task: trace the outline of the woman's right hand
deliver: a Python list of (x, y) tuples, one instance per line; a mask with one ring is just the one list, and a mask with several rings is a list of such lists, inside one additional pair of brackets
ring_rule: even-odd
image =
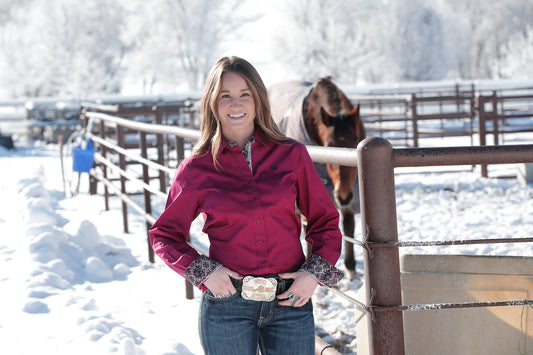
[(231, 295), (237, 292), (229, 277), (236, 279), (241, 279), (244, 277), (242, 275), (223, 266), (222, 266), (210, 275), (204, 283), (205, 286), (217, 297), (226, 297)]

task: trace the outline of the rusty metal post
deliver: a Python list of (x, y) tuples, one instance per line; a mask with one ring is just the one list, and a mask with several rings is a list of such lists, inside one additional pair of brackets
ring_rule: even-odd
[(496, 91), (493, 91), (492, 94), (491, 101), (492, 105), (493, 119), (492, 117), (493, 127), (494, 145), (499, 145), (499, 120), (498, 107), (497, 103), (498, 103)]
[(185, 158), (185, 142), (184, 138), (177, 136), (173, 136), (175, 137), (176, 147), (176, 152), (177, 156), (176, 165), (179, 166), (179, 165)]
[(196, 128), (195, 125), (195, 111), (191, 109), (189, 112), (189, 128)]
[[(149, 231), (153, 224), (146, 220), (146, 225), (148, 253), (148, 258), (151, 263), (155, 263), (155, 257), (153, 249), (150, 242), (149, 235)], [(141, 157), (148, 159), (147, 149), (147, 145), (146, 132), (142, 131), (139, 131), (140, 139)], [(143, 189), (145, 208), (146, 214), (150, 215), (152, 214), (151, 193), (147, 189)], [(143, 182), (148, 185), (150, 184), (150, 179), (148, 166), (146, 164), (142, 164)]]
[(194, 299), (194, 287), (192, 283), (187, 280), (185, 280), (186, 292), (186, 299)]
[[(109, 212), (109, 191), (108, 187), (104, 183), (104, 196), (105, 210)], [(105, 140), (106, 138), (106, 128), (105, 121), (101, 119), (100, 124), (100, 134), (101, 138)], [(102, 169), (104, 178), (107, 180), (108, 176), (107, 171), (107, 166), (103, 164)], [(103, 145), (101, 153), (104, 159), (107, 158), (107, 147)]]
[(470, 105), (470, 115), (469, 120), (470, 118), (470, 130), (471, 146), (474, 146), (474, 135), (475, 131), (474, 128), (474, 124), (476, 116), (476, 112), (475, 95), (474, 85), (472, 83), (471, 96), (469, 97)]
[[(156, 136), (156, 140), (157, 158), (156, 162), (162, 165), (165, 165), (164, 141), (163, 134), (157, 133)], [(166, 191), (166, 187), (167, 181), (165, 172), (159, 169), (159, 176), (160, 190), (164, 192)], [(162, 122), (162, 109), (159, 107), (155, 107), (155, 122)]]
[[(125, 148), (125, 143), (124, 130), (122, 126), (118, 125), (117, 124), (116, 131), (117, 145), (122, 148)], [(122, 201), (121, 205), (122, 205), (124, 233), (129, 233), (128, 220), (127, 215), (127, 211), (128, 207), (125, 201)], [(119, 153), (119, 166), (121, 170), (126, 170), (126, 163), (125, 156)], [(126, 179), (122, 174), (120, 177), (121, 193), (126, 195)]]
[[(487, 114), (485, 110), (485, 104), (486, 100), (484, 96), (479, 95), (477, 99), (478, 113), (479, 137), (480, 142), (480, 146), (486, 146), (486, 134), (487, 136), (486, 128)], [(488, 169), (486, 163), (481, 166), (481, 176), (485, 178), (488, 177)]]
[(417, 103), (417, 99), (415, 94), (413, 94), (412, 97), (412, 117), (413, 143), (413, 147), (418, 147), (418, 122)]
[[(394, 177), (393, 152), (392, 145), (385, 139), (374, 137), (363, 140), (359, 145), (357, 150), (361, 207), (361, 221), (364, 242), (398, 242)], [(373, 248), (369, 246), (364, 251), (365, 283), (365, 290), (367, 299), (371, 306), (397, 306), (402, 304), (399, 259), (399, 252), (397, 248)], [(368, 317), (369, 343), (371, 354), (404, 354), (403, 313), (395, 310), (375, 312)]]

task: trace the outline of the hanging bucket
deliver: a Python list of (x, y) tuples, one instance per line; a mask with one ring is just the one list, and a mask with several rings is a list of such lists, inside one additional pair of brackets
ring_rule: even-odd
[(77, 146), (72, 149), (73, 167), (73, 171), (81, 173), (82, 172), (89, 172), (93, 166), (94, 162), (94, 157), (95, 149), (93, 149), (90, 139), (87, 143), (87, 146), (84, 150), (81, 146)]

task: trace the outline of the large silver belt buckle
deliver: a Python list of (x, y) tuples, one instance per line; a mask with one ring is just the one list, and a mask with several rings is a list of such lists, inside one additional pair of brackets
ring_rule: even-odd
[(243, 298), (247, 300), (260, 301), (273, 301), (276, 295), (277, 284), (277, 280), (274, 278), (264, 278), (260, 277), (246, 276), (243, 280), (242, 290), (241, 294)]

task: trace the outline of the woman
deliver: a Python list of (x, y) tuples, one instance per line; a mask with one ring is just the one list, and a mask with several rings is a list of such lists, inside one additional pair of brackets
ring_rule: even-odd
[[(344, 276), (334, 265), (340, 255), (341, 235), (338, 226), (339, 216), (319, 178), (304, 145), (284, 136), (272, 120), (266, 89), (258, 73), (250, 63), (238, 57), (223, 57), (210, 70), (201, 102), (201, 138), (191, 157), (181, 163), (171, 186), (165, 210), (149, 232), (154, 251), (173, 269), (203, 291), (199, 321), (200, 338), (206, 354), (256, 354), (258, 344), (262, 354), (313, 354), (315, 334), (311, 296), (318, 285), (333, 286)], [(205, 219), (204, 231), (210, 239), (209, 256), (202, 255), (186, 242), (191, 223), (201, 212)], [(306, 239), (312, 246), (312, 254), (306, 261), (300, 240), (301, 223), (294, 206), (308, 219)]]

